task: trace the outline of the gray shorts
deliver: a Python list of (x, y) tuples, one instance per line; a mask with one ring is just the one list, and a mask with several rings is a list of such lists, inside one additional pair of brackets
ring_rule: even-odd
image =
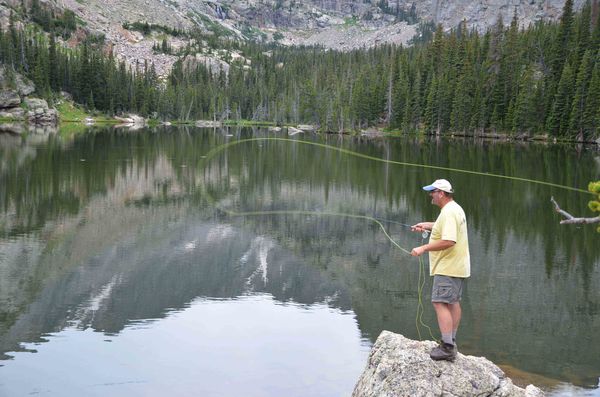
[(434, 275), (431, 302), (440, 302), (450, 304), (460, 302), (462, 295), (463, 287), (465, 280), (464, 278), (452, 277), (441, 275)]

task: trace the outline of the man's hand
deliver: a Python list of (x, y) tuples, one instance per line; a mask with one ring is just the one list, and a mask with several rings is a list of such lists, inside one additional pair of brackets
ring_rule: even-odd
[(430, 232), (431, 231), (433, 226), (433, 222), (421, 222), (411, 226), (411, 231), (421, 232), (426, 231)]
[(420, 246), (412, 249), (411, 254), (413, 256), (420, 256), (427, 251), (425, 251), (425, 246)]
[(456, 244), (456, 242), (449, 240), (436, 240), (436, 241), (417, 247), (413, 248), (411, 252), (411, 256), (421, 256), (423, 253), (431, 251), (439, 251), (444, 250), (450, 248)]

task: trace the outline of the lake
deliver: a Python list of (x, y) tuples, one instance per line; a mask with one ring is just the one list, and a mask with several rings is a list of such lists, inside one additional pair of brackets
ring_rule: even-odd
[[(463, 296), (463, 317), (457, 340), (461, 353), (487, 357), (505, 370), (518, 385), (534, 383), (554, 395), (600, 395), (600, 235), (594, 226), (561, 225), (549, 198), (574, 215), (593, 216), (587, 207), (591, 195), (534, 181), (582, 189), (600, 177), (600, 151), (586, 146), (427, 137), (373, 138), (309, 134), (277, 135), (260, 128), (209, 129), (161, 127), (135, 131), (93, 127), (82, 134), (22, 135), (0, 134), (0, 395), (113, 396), (201, 395), (206, 396), (349, 396), (366, 363), (370, 348), (382, 330), (390, 330), (414, 339), (431, 338), (428, 330), (416, 320), (420, 302), (424, 310), (423, 321), (439, 336), (430, 301), (430, 284), (425, 256), (425, 278), (420, 278), (421, 264), (386, 238), (376, 218), (396, 244), (409, 251), (423, 241), (405, 225), (435, 219), (439, 211), (420, 188), (441, 177), (451, 181), (468, 220), (472, 273)], [(420, 279), (426, 281), (420, 296)]]

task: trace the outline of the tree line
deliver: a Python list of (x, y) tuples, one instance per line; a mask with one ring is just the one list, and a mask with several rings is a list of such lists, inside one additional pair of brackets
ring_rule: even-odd
[[(579, 13), (574, 13), (572, 0), (567, 0), (560, 20), (556, 22), (541, 21), (520, 30), (516, 13), (508, 27), (499, 19), (496, 25), (483, 34), (466, 28), (465, 23), (446, 34), (439, 26), (430, 42), (407, 47), (389, 45), (343, 53), (315, 48), (293, 48), (275, 47), (265, 54), (265, 46), (250, 43), (240, 46), (240, 51), (253, 62), (251, 70), (232, 63), (228, 76), (200, 65), (188, 70), (183, 62), (174, 68), (164, 94), (190, 108), (190, 115), (242, 118), (273, 121), (314, 123), (327, 131), (351, 130), (375, 125), (398, 129), (420, 130), (430, 132), (499, 132), (515, 134), (547, 134), (554, 137), (588, 139), (597, 136), (600, 125), (600, 16), (598, 2), (587, 2)], [(172, 114), (172, 110), (160, 109), (161, 114)]]
[[(442, 133), (498, 132), (516, 134), (540, 134), (569, 139), (591, 139), (597, 136), (600, 128), (600, 16), (598, 0), (588, 1), (580, 12), (574, 13), (572, 0), (566, 0), (560, 20), (555, 22), (541, 21), (521, 29), (517, 14), (506, 27), (500, 17), (495, 25), (483, 33), (467, 29), (465, 22), (447, 33), (438, 25), (431, 40), (408, 47), (388, 45), (342, 53), (317, 47), (294, 47), (238, 41), (231, 38), (211, 36), (210, 45), (224, 51), (230, 66), (227, 70), (192, 61), (184, 55), (206, 51), (207, 39), (187, 32), (194, 44), (187, 46), (165, 81), (160, 81), (149, 63), (129, 67), (102, 53), (98, 45), (87, 41), (74, 51), (56, 45), (53, 33), (42, 35), (34, 29), (19, 32), (12, 23), (0, 36), (0, 60), (32, 78), (41, 93), (48, 98), (60, 90), (71, 92), (76, 101), (106, 113), (135, 112), (164, 119), (248, 119), (281, 123), (309, 123), (318, 125), (322, 131), (351, 131), (375, 125), (395, 129)], [(241, 54), (243, 58), (232, 57), (233, 52)], [(166, 40), (160, 47), (170, 48)]]

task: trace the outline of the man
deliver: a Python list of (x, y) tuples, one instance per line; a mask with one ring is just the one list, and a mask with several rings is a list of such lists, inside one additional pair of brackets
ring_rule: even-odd
[(465, 280), (470, 276), (470, 258), (468, 242), (466, 217), (464, 211), (453, 199), (454, 192), (450, 183), (444, 179), (439, 179), (429, 185), (422, 188), (430, 194), (432, 204), (442, 208), (435, 222), (422, 222), (412, 226), (412, 230), (420, 232), (427, 231), (431, 232), (429, 243), (412, 249), (411, 255), (418, 256), (429, 251), (430, 275), (434, 277), (431, 298), (436, 314), (442, 338), (442, 343), (430, 352), (430, 357), (434, 360), (443, 360), (454, 361), (457, 355), (456, 340), (456, 335), (461, 319), (461, 312), (460, 301)]

